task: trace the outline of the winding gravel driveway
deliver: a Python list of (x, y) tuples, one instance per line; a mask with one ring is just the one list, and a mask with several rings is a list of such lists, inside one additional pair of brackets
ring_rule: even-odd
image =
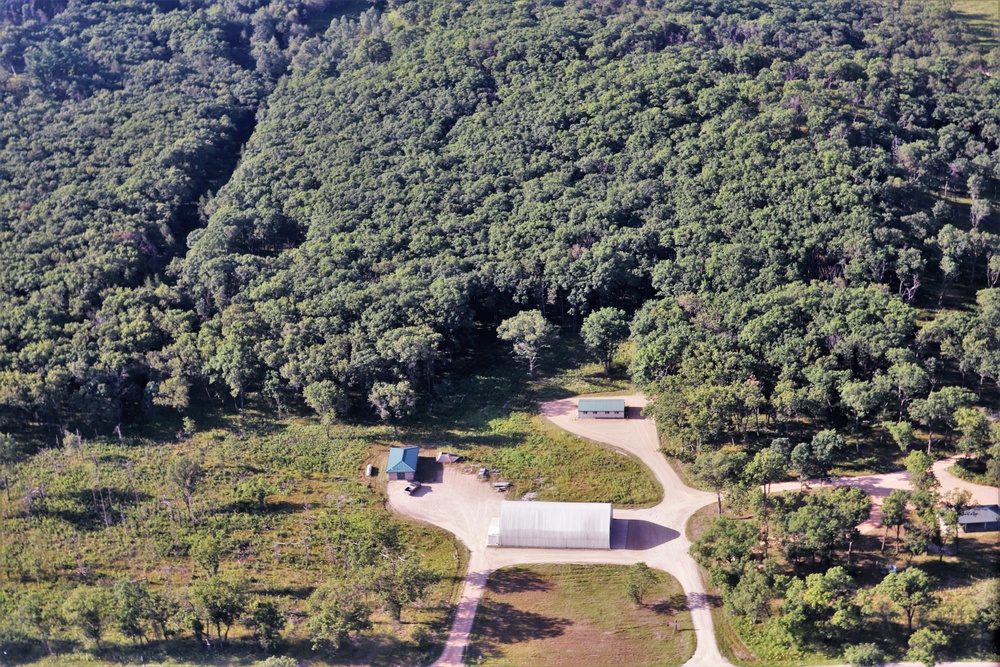
[[(443, 655), (434, 665), (438, 667), (457, 667), (461, 664), (477, 609), (491, 572), (507, 566), (546, 563), (589, 564), (632, 564), (642, 561), (677, 578), (685, 591), (697, 640), (695, 653), (686, 666), (730, 667), (718, 649), (703, 582), (698, 567), (688, 553), (690, 543), (683, 534), (686, 523), (695, 510), (715, 502), (715, 495), (685, 487), (658, 448), (658, 438), (653, 421), (643, 418), (640, 411), (647, 401), (642, 394), (624, 397), (629, 408), (629, 420), (580, 420), (576, 418), (577, 397), (543, 404), (542, 415), (571, 433), (618, 448), (641, 459), (652, 471), (663, 488), (663, 500), (654, 508), (634, 510), (614, 509), (615, 521), (629, 520), (625, 548), (609, 550), (486, 548), (486, 537), (491, 519), (499, 516), (502, 495), (460, 467), (446, 465), (441, 479), (424, 485), (414, 498), (403, 493), (404, 483), (389, 483), (389, 506), (399, 514), (451, 531), (471, 552), (456, 615)], [(874, 512), (861, 528), (864, 533), (877, 530), (882, 499), (894, 488), (910, 489), (908, 472), (835, 479), (827, 484), (856, 486), (871, 494)], [(971, 491), (975, 503), (992, 504), (1000, 502), (1000, 489), (965, 482), (945, 471), (957, 457), (936, 462), (932, 467), (943, 492), (961, 488)], [(771, 492), (799, 489), (798, 482), (771, 485)], [(960, 663), (971, 667), (998, 663)]]
[[(860, 532), (868, 534), (880, 532), (881, 504), (893, 489), (912, 490), (908, 471), (899, 471), (892, 473), (851, 477), (840, 477), (825, 481), (812, 480), (807, 483), (811, 486), (855, 486), (867, 492), (872, 500), (872, 512), (868, 520), (859, 526)], [(973, 504), (985, 505), (1000, 504), (1000, 490), (996, 487), (974, 484), (956, 477), (946, 470), (960, 458), (960, 455), (933, 462), (932, 471), (940, 484), (939, 492), (943, 494), (954, 490), (963, 489), (969, 491)], [(798, 490), (802, 487), (799, 482), (784, 482), (771, 485), (770, 492), (776, 492)]]
[(628, 520), (626, 548), (609, 550), (486, 548), (486, 538), (491, 518), (498, 517), (502, 495), (492, 491), (489, 486), (455, 466), (446, 466), (441, 480), (425, 484), (417, 497), (405, 496), (402, 483), (389, 483), (389, 507), (402, 515), (443, 528), (453, 533), (471, 552), (468, 571), (464, 581), (456, 615), (443, 655), (435, 664), (440, 667), (461, 665), (476, 611), (489, 576), (494, 570), (515, 565), (549, 563), (630, 565), (642, 561), (677, 578), (685, 592), (697, 638), (695, 653), (686, 665), (712, 667), (730, 666), (718, 650), (706, 592), (698, 567), (688, 553), (690, 544), (683, 533), (689, 517), (700, 508), (715, 502), (714, 494), (691, 489), (683, 484), (658, 449), (658, 439), (654, 423), (642, 417), (640, 411), (646, 401), (642, 395), (625, 396), (630, 416), (629, 420), (576, 420), (576, 398), (545, 403), (542, 407), (543, 415), (557, 425), (572, 433), (609, 445), (636, 456), (651, 469), (664, 490), (663, 500), (654, 508), (633, 510), (614, 509), (615, 521)]

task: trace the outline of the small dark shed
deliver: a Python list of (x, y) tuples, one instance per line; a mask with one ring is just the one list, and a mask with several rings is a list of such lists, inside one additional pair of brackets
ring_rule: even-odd
[(390, 480), (405, 480), (410, 481), (414, 479), (417, 470), (419, 448), (415, 446), (410, 447), (394, 447), (390, 448), (386, 470)]
[(991, 505), (987, 506), (974, 506), (969, 508), (959, 517), (958, 522), (964, 532), (977, 532), (1000, 531), (1000, 506), (996, 505)]

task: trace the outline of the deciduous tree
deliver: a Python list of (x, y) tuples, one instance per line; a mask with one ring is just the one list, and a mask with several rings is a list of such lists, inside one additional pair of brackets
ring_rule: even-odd
[(554, 333), (554, 329), (539, 310), (521, 312), (517, 315), (502, 322), (496, 331), (500, 339), (512, 343), (514, 354), (527, 362), (530, 376), (534, 377), (535, 370), (543, 349), (547, 347)]
[(612, 363), (616, 352), (621, 343), (627, 340), (629, 333), (628, 322), (625, 311), (617, 308), (607, 307), (593, 312), (586, 317), (581, 328), (581, 335), (588, 350), (603, 363), (605, 374), (610, 373)]

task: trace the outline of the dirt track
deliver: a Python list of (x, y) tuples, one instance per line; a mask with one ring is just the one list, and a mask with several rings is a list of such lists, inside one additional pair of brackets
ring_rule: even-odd
[(643, 561), (676, 577), (684, 588), (698, 638), (695, 653), (687, 665), (721, 666), (729, 665), (718, 650), (704, 588), (698, 567), (688, 554), (689, 543), (683, 533), (688, 518), (698, 509), (715, 501), (715, 495), (684, 486), (658, 449), (658, 440), (654, 424), (639, 415), (646, 398), (638, 395), (626, 397), (626, 404), (631, 408), (629, 420), (576, 420), (576, 398), (552, 402), (542, 406), (542, 413), (557, 425), (575, 434), (616, 447), (637, 457), (651, 468), (664, 490), (664, 499), (654, 508), (635, 510), (614, 510), (615, 520), (629, 520), (626, 548), (610, 550), (508, 549), (485, 548), (490, 519), (499, 516), (500, 494), (455, 466), (446, 466), (440, 483), (432, 483), (417, 497), (411, 498), (402, 493), (403, 483), (389, 484), (389, 504), (400, 514), (444, 528), (457, 536), (471, 551), (469, 567), (452, 630), (438, 666), (461, 665), (471, 626), (489, 574), (500, 568), (521, 564), (550, 563), (587, 563), (632, 564)]
[[(873, 508), (869, 520), (859, 526), (860, 531), (867, 534), (880, 532), (881, 504), (893, 489), (910, 490), (909, 472), (903, 471), (892, 473), (854, 477), (840, 477), (824, 482), (813, 480), (807, 483), (811, 486), (854, 486), (862, 489), (868, 493), (872, 500)], [(940, 483), (939, 491), (943, 494), (956, 489), (964, 489), (970, 492), (973, 504), (987, 505), (1000, 503), (1000, 488), (969, 483), (954, 476), (946, 470), (960, 457), (954, 457), (934, 462), (931, 469)], [(771, 485), (771, 492), (797, 490), (802, 487), (799, 482), (786, 482)]]
[[(719, 652), (699, 568), (688, 553), (690, 543), (683, 534), (688, 518), (698, 509), (715, 502), (715, 495), (684, 486), (659, 450), (654, 422), (641, 417), (640, 410), (646, 401), (641, 395), (623, 397), (630, 408), (628, 420), (577, 420), (575, 398), (543, 404), (542, 415), (569, 432), (621, 449), (641, 459), (652, 471), (664, 490), (663, 500), (654, 508), (635, 510), (614, 509), (614, 520), (629, 520), (626, 549), (588, 550), (485, 548), (490, 519), (498, 516), (503, 496), (470, 473), (463, 473), (461, 466), (446, 466), (440, 481), (428, 484), (412, 499), (403, 492), (404, 482), (389, 483), (389, 506), (402, 515), (446, 529), (456, 535), (472, 553), (453, 626), (443, 654), (434, 667), (460, 666), (473, 621), (489, 575), (497, 569), (514, 565), (544, 563), (590, 563), (631, 564), (642, 561), (677, 578), (685, 591), (698, 641), (689, 666), (723, 667), (730, 665)], [(837, 479), (830, 483), (860, 486), (872, 496), (874, 508), (870, 520), (860, 527), (865, 532), (877, 530), (881, 501), (894, 488), (910, 488), (907, 472)], [(943, 493), (955, 488), (969, 489), (976, 503), (997, 504), (1000, 489), (967, 483), (944, 471), (955, 459), (936, 462), (933, 467)], [(798, 482), (772, 485), (771, 492), (801, 488)]]

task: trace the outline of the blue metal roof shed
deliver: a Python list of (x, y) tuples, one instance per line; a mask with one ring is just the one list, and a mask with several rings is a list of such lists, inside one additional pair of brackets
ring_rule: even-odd
[(416, 472), (418, 460), (419, 447), (413, 446), (411, 447), (394, 447), (390, 448), (386, 470), (389, 475), (390, 479), (401, 479), (412, 480)]

